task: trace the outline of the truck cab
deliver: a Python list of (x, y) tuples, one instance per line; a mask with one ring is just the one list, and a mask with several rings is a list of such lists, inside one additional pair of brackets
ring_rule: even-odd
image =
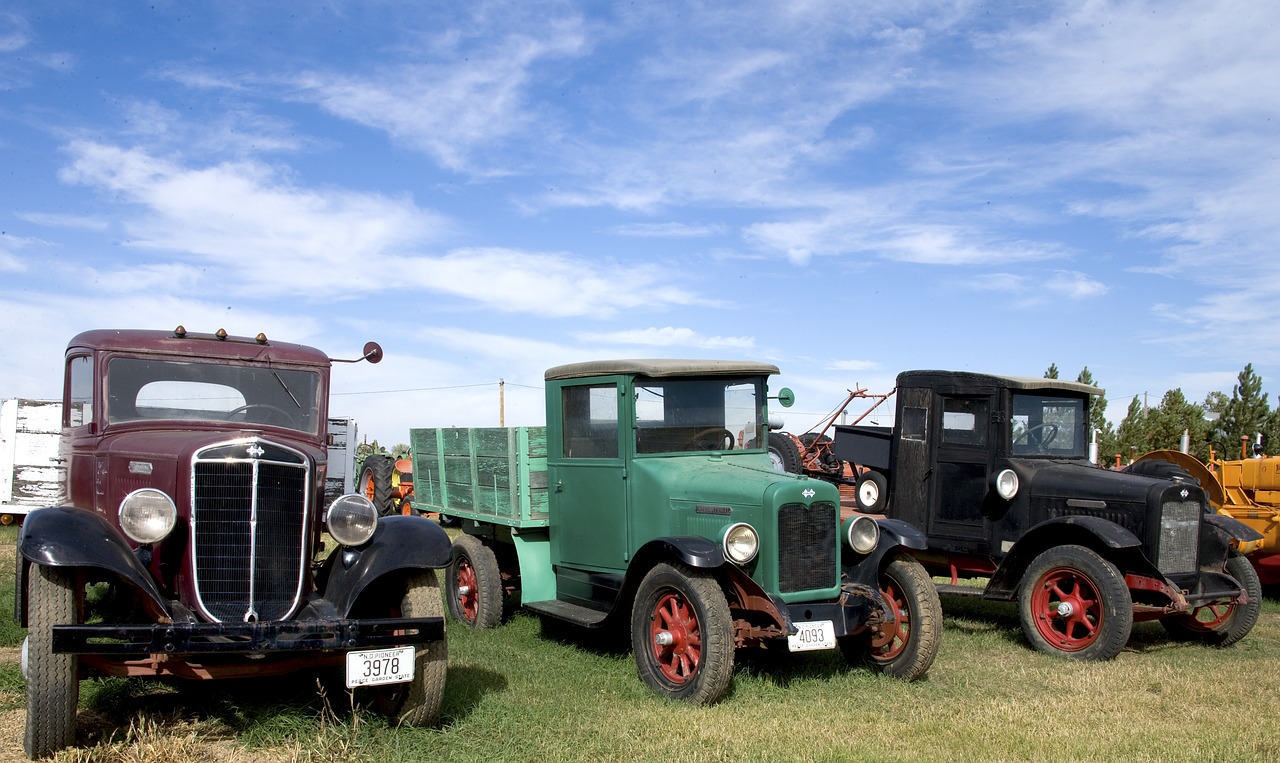
[(945, 591), (1019, 602), (1022, 625), (1030, 642), (1041, 651), (1082, 659), (1107, 659), (1117, 654), (1127, 641), (1133, 620), (1159, 619), (1174, 636), (1224, 645), (1237, 641), (1251, 629), (1259, 613), (1261, 589), (1254, 571), (1232, 548), (1257, 534), (1236, 520), (1214, 513), (1199, 486), (1102, 469), (1089, 461), (1089, 405), (1100, 389), (1070, 381), (947, 371), (909, 371), (897, 378), (894, 427), (836, 426), (834, 456), (857, 465), (859, 505), (864, 510), (898, 518), (924, 529), (929, 548), (915, 555), (934, 575), (986, 579), (985, 588), (950, 585)]
[[(923, 535), (899, 520), (863, 517), (842, 520), (837, 489), (821, 481), (773, 471), (767, 453), (768, 377), (779, 372), (773, 365), (741, 361), (685, 360), (610, 360), (557, 366), (545, 372), (547, 425), (507, 436), (504, 430), (413, 430), (415, 505), (462, 520), (445, 596), (459, 621), (480, 628), (499, 624), (504, 598), (518, 594), (520, 605), (544, 618), (596, 629), (615, 623), (630, 629), (639, 675), (658, 694), (698, 704), (714, 702), (724, 694), (732, 676), (735, 649), (841, 649), (849, 659), (910, 680), (924, 674), (936, 653), (940, 628), (936, 593), (922, 568), (901, 551), (906, 547), (923, 548)], [(501, 469), (488, 459), (498, 442), (511, 441), (520, 457)], [(505, 500), (507, 487), (520, 505)]]
[[(331, 358), (316, 348), (255, 337), (195, 333), (180, 326), (174, 330), (93, 330), (74, 336), (66, 350), (59, 457), (67, 473), (57, 499), (27, 515), (18, 538), (14, 617), (29, 631), (22, 650), (27, 689), (26, 754), (36, 759), (74, 743), (79, 680), (91, 676), (125, 676), (170, 680), (241, 678), (317, 669), (400, 722), (431, 723), (439, 711), (445, 675), (444, 617), (435, 571), (449, 564), (449, 539), (436, 524), (410, 517), (381, 517), (362, 495), (342, 495), (325, 506), (327, 406)], [(370, 342), (363, 358), (377, 363), (382, 350)], [(338, 544), (328, 551), (325, 532)]]

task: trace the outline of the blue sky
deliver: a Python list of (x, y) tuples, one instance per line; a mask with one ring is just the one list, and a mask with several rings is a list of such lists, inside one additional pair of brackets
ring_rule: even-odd
[(57, 397), (65, 341), (89, 327), (188, 327), (314, 344), (335, 357), (353, 357), (372, 338), (388, 351), (382, 365), (337, 366), (331, 413), (356, 417), (365, 435), (400, 443), (411, 426), (496, 426), (503, 378), (507, 425), (542, 424), (542, 371), (560, 363), (612, 357), (740, 357), (776, 363), (799, 398), (787, 428), (803, 432), (856, 385), (887, 393), (901, 369), (944, 368), (1039, 376), (1053, 362), (1071, 379), (1087, 364), (1120, 418), (1130, 397), (1180, 387), (1192, 401), (1230, 387), (1249, 361), (1270, 391), (1280, 390), (1280, 246), (1280, 4), (1254, 2), (844, 2), (624, 3), (520, 2), (112, 3), (8, 0), (0, 23), (0, 397)]

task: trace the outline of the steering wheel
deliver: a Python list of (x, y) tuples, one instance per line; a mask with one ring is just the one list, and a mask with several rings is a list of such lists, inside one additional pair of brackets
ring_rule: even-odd
[(253, 403), (239, 406), (228, 412), (226, 416), (229, 421), (238, 415), (243, 415), (243, 421), (249, 422), (248, 412), (257, 409), (265, 410), (267, 414), (264, 420), (254, 423), (270, 423), (274, 422), (282, 425), (293, 420), (285, 410), (273, 405), (264, 403)]
[[(720, 427), (711, 427), (700, 431), (690, 437), (684, 449), (689, 450), (732, 450), (736, 442), (735, 436), (727, 429)], [(717, 447), (707, 448), (698, 446), (707, 442), (714, 442)]]
[(1032, 440), (1030, 436), (1033, 432), (1039, 432), (1040, 434), (1035, 445), (1035, 450), (1042, 453), (1046, 451), (1048, 446), (1056, 437), (1059, 431), (1059, 427), (1051, 423), (1045, 423), (1040, 425), (1029, 427), (1015, 437), (1012, 444), (1016, 446), (1021, 441), (1025, 439), (1028, 445), (1032, 445)]

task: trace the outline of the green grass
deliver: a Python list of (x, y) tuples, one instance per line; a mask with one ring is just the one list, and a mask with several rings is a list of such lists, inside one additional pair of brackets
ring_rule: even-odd
[[(1083, 664), (1036, 654), (1025, 645), (1013, 606), (947, 598), (942, 651), (926, 679), (909, 685), (846, 665), (834, 654), (786, 655), (775, 664), (751, 663), (738, 668), (729, 697), (711, 708), (694, 708), (662, 700), (640, 684), (624, 638), (546, 638), (536, 618), (522, 614), (493, 631), (473, 632), (449, 623), (449, 675), (442, 720), (437, 728), (393, 728), (374, 716), (326, 705), (306, 678), (186, 686), (180, 690), (141, 681), (89, 680), (82, 686), (83, 749), (67, 760), (117, 761), (145, 743), (163, 749), (166, 735), (173, 737), (171, 757), (189, 756), (192, 743), (248, 746), (247, 758), (293, 761), (594, 761), (599, 760), (686, 761), (792, 760), (801, 761), (1270, 761), (1280, 759), (1280, 733), (1273, 718), (1280, 695), (1280, 600), (1267, 599), (1260, 623), (1238, 646), (1220, 650), (1168, 641), (1158, 623), (1139, 623), (1125, 652), (1111, 662)], [(0, 666), (0, 697), (12, 691), (17, 667)]]

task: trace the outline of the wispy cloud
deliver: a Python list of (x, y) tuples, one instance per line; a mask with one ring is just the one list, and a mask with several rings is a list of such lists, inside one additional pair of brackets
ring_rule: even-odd
[(608, 332), (579, 332), (574, 335), (580, 341), (590, 343), (623, 345), (656, 348), (667, 348), (684, 347), (713, 350), (751, 351), (756, 345), (754, 337), (744, 336), (729, 337), (721, 336), (709, 336), (689, 328), (668, 326), (660, 328), (655, 327)]

